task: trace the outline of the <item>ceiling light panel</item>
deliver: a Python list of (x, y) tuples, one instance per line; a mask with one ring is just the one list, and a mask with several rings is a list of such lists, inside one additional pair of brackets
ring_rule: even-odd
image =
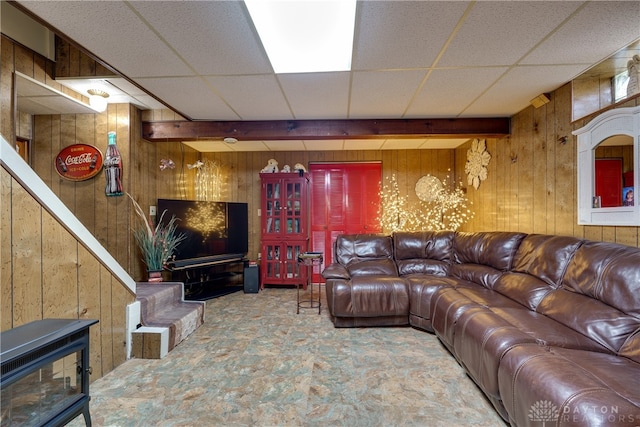
[(356, 0), (308, 1), (245, 0), (248, 10), (275, 72), (279, 74), (290, 73), (345, 71), (350, 70), (355, 22)]

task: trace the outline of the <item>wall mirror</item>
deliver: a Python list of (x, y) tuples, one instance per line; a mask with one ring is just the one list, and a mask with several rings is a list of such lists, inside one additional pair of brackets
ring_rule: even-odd
[(610, 110), (598, 116), (585, 126), (573, 132), (578, 138), (577, 173), (578, 195), (578, 225), (640, 226), (640, 203), (638, 192), (640, 186), (640, 107)]

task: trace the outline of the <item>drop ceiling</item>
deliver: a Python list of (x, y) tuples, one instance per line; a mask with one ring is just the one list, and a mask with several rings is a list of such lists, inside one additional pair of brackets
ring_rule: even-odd
[[(266, 120), (509, 117), (526, 107), (535, 96), (555, 90), (640, 38), (640, 2), (634, 1), (364, 1), (358, 3), (352, 69), (348, 72), (275, 75), (242, 1), (133, 1), (79, 2), (30, 0), (17, 3), (131, 81), (172, 109), (190, 120)], [(217, 141), (192, 143), (205, 151), (265, 149), (270, 150), (364, 149), (399, 148), (398, 141), (336, 141), (241, 141), (233, 146)], [(405, 140), (405, 144), (418, 148), (438, 148), (438, 144), (457, 144), (461, 141)], [(139, 104), (154, 101), (150, 96)]]

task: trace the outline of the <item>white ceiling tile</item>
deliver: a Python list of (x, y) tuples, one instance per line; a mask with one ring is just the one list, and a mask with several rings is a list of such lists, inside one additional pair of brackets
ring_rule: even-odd
[(239, 116), (233, 112), (204, 80), (196, 77), (180, 78), (171, 77), (173, 78), (147, 78), (137, 79), (138, 83), (162, 99), (172, 99), (171, 106), (192, 119), (237, 120)]
[(187, 146), (197, 151), (202, 152), (228, 152), (233, 151), (230, 146), (222, 141), (216, 140), (197, 140), (195, 141), (183, 141), (182, 143)]
[(411, 118), (428, 117), (457, 117), (485, 90), (491, 86), (507, 69), (506, 67), (480, 67), (476, 68), (444, 69), (433, 70), (421, 90), (416, 96), (407, 112), (406, 117)]
[(392, 150), (415, 149), (419, 149), (425, 141), (424, 139), (387, 139), (382, 146), (381, 149), (386, 150)]
[(240, 152), (261, 151), (267, 151), (268, 149), (266, 145), (263, 141), (244, 141), (240, 140), (234, 144), (227, 144), (230, 149), (234, 151)]
[(270, 73), (272, 68), (252, 24), (246, 18), (242, 1), (189, 1), (185, 2), (163, 1), (159, 8), (159, 1), (133, 1), (132, 5), (156, 31), (162, 34), (166, 41), (201, 75), (224, 74), (236, 73), (241, 74)]
[[(316, 119), (454, 117), (509, 117), (529, 105), (529, 100), (540, 93), (552, 91), (640, 37), (640, 1), (359, 1), (354, 44), (353, 72), (273, 75), (244, 4), (240, 1), (97, 1), (17, 0), (18, 3), (100, 60), (139, 84), (149, 94), (141, 96), (139, 88), (119, 78), (112, 81), (134, 99), (133, 104), (162, 109), (154, 97), (188, 118), (204, 120), (312, 120)], [(310, 145), (299, 141), (284, 146), (308, 150)]]
[(424, 70), (406, 70), (402, 71), (366, 72), (354, 72), (353, 76), (351, 102), (349, 112), (349, 118), (387, 118), (396, 117), (406, 109), (425, 75)]
[(305, 147), (303, 141), (299, 140), (280, 140), (278, 141), (264, 141), (265, 145), (267, 146), (270, 151), (305, 151)]
[(163, 109), (167, 107), (158, 101), (153, 97), (149, 95), (134, 95), (134, 99), (131, 103), (138, 105), (142, 105), (147, 107), (143, 109)]
[(385, 139), (350, 139), (344, 141), (344, 150), (354, 150), (356, 151), (361, 150), (379, 150), (384, 143)]
[(582, 2), (563, 1), (559, 2), (523, 1), (514, 2), (510, 1), (485, 1), (475, 3), (471, 12), (458, 32), (437, 66), (471, 66), (510, 65), (515, 63), (521, 58), (568, 16), (579, 7)]
[(469, 141), (469, 138), (456, 139), (452, 138), (448, 139), (439, 139), (426, 139), (419, 149), (454, 149)]
[[(574, 65), (566, 66), (522, 66), (513, 68), (493, 86), (479, 98), (464, 112), (466, 115), (482, 117), (486, 111), (493, 111), (495, 115), (509, 116), (510, 111), (519, 111), (528, 106), (531, 99), (542, 93), (548, 92), (553, 88), (557, 88), (568, 82), (560, 80), (563, 76), (576, 73), (582, 67)], [(522, 94), (518, 99), (509, 95), (515, 92)]]
[(238, 114), (242, 120), (273, 120), (285, 118), (289, 119), (293, 118), (282, 92), (274, 75), (254, 75), (252, 76), (232, 76), (210, 77), (206, 78), (221, 96)]
[(349, 73), (345, 72), (337, 73), (284, 74), (277, 76), (279, 80), (289, 104), (294, 112), (296, 119), (320, 119), (343, 118), (347, 115), (349, 88)]
[(344, 140), (305, 140), (303, 142), (305, 147), (307, 151), (324, 151), (343, 150)]
[(451, 2), (419, 1), (364, 1), (359, 3), (358, 19), (356, 24), (355, 53), (353, 59), (352, 69), (357, 70), (390, 69), (422, 67), (430, 67), (444, 45), (452, 30), (468, 5), (467, 1)]
[(586, 70), (590, 65), (601, 61), (622, 47), (640, 38), (640, 1), (595, 1), (586, 3), (584, 8), (580, 11), (561, 28), (547, 39), (534, 51), (523, 60), (521, 64), (583, 64), (581, 71)]
[(91, 52), (99, 52), (98, 56), (108, 64), (112, 64), (122, 73), (132, 78), (139, 76), (157, 75), (189, 75), (194, 74), (187, 66), (135, 13), (125, 2), (117, 1), (37, 1), (24, 3), (24, 6), (35, 11), (39, 15), (44, 17), (55, 26), (63, 28), (66, 35), (75, 40)]

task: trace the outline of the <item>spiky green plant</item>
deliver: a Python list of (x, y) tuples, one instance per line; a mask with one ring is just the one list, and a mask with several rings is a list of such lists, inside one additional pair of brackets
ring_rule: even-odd
[(165, 225), (163, 221), (166, 210), (163, 211), (155, 227), (152, 227), (149, 220), (142, 209), (129, 193), (127, 193), (132, 202), (137, 215), (140, 218), (141, 226), (133, 229), (133, 235), (142, 253), (144, 262), (145, 262), (149, 271), (160, 271), (176, 250), (178, 246), (186, 237), (183, 233), (177, 233), (177, 228), (176, 223), (178, 219), (174, 215)]

